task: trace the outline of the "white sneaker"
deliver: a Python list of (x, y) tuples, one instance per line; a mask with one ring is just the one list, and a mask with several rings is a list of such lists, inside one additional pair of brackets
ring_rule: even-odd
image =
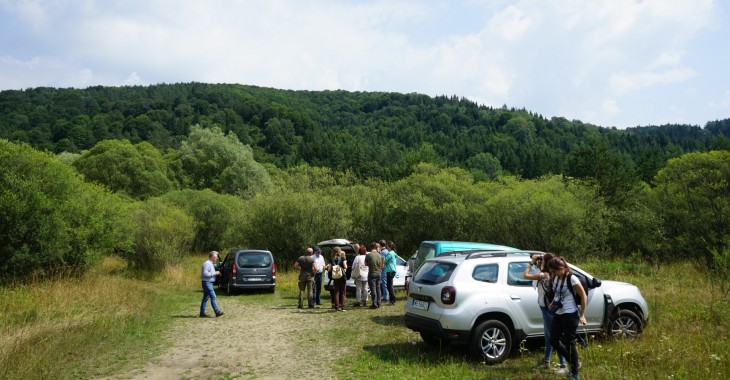
[(562, 365), (556, 370), (556, 374), (560, 375), (564, 375), (568, 374), (568, 370), (566, 365)]

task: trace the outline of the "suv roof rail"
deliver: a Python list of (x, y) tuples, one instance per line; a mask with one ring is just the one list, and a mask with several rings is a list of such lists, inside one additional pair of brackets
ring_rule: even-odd
[(508, 255), (517, 255), (521, 256), (526, 255), (532, 256), (532, 254), (544, 254), (540, 251), (497, 251), (479, 250), (477, 251), (473, 251), (466, 256), (465, 260), (472, 259), (488, 257), (505, 257)]

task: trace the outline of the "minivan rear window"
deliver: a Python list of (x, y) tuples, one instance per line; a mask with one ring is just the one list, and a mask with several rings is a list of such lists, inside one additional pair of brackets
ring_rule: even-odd
[(271, 256), (269, 254), (261, 252), (246, 252), (248, 253), (243, 253), (238, 256), (237, 265), (241, 268), (265, 268), (270, 266), (272, 262)]
[(425, 284), (429, 285), (442, 283), (448, 281), (456, 266), (454, 263), (436, 262), (425, 262), (418, 271), (413, 281), (417, 283)]

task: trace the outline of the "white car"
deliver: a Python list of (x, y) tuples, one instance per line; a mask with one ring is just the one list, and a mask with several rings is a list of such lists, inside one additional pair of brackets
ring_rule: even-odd
[[(544, 332), (542, 314), (537, 302), (537, 293), (531, 281), (523, 279), (523, 273), (530, 263), (530, 255), (543, 253), (532, 251), (473, 251), (468, 253), (461, 252), (435, 257), (424, 262), (417, 270), (409, 286), (405, 309), (405, 325), (420, 334), (426, 344), (437, 345), (454, 341), (468, 344), (471, 352), (479, 359), (489, 364), (496, 364), (506, 359), (524, 339), (542, 337)], [(585, 314), (588, 324), (579, 328), (589, 333), (604, 333), (610, 337), (634, 338), (641, 334), (649, 319), (648, 305), (637, 287), (627, 283), (612, 281), (600, 281), (581, 269), (569, 264), (572, 274), (578, 278), (587, 290), (588, 305)]]
[[(346, 284), (348, 291), (355, 291), (355, 283), (350, 277), (352, 269), (352, 264), (356, 255), (353, 246), (355, 244), (346, 239), (333, 239), (320, 242), (316, 245), (322, 249), (322, 255), (325, 259), (325, 263), (329, 263), (332, 253), (332, 249), (336, 246), (345, 252), (348, 268), (346, 272), (347, 281)], [(393, 283), (394, 289), (401, 289), (405, 288), (407, 268), (407, 262), (402, 258), (396, 254), (396, 272)], [(329, 274), (326, 270), (323, 276), (324, 288), (329, 291), (333, 288), (329, 278)]]

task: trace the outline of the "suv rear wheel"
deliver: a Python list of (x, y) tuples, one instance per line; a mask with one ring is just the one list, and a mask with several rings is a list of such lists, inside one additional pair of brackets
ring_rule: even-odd
[(488, 364), (496, 364), (502, 362), (508, 357), (512, 347), (512, 339), (510, 330), (501, 322), (497, 320), (488, 320), (479, 324), (475, 330), (470, 346), (472, 352), (478, 359), (483, 360)]

